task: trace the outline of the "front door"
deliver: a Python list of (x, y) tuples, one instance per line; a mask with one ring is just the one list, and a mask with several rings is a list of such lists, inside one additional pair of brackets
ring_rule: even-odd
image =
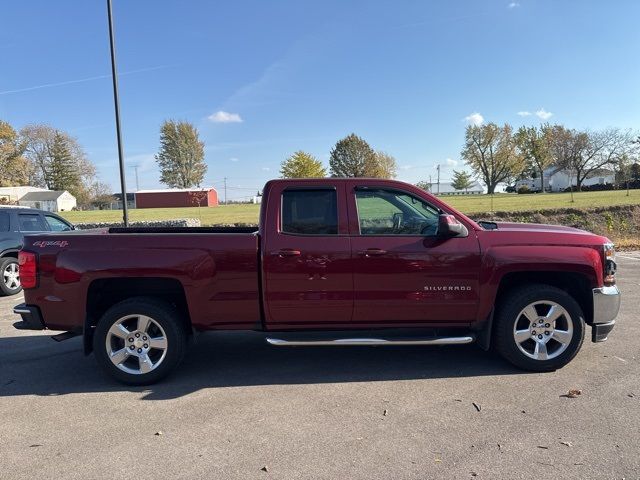
[(344, 198), (344, 183), (337, 182), (327, 188), (326, 181), (316, 187), (275, 187), (270, 193), (268, 210), (272, 216), (268, 220), (263, 257), (265, 304), (265, 315), (268, 328), (309, 328), (332, 325), (338, 326), (348, 324), (351, 320), (353, 309), (353, 279), (350, 262), (351, 251), (346, 218), (346, 202)]
[(378, 324), (409, 325), (413, 324), (464, 325), (474, 320), (478, 306), (480, 255), (479, 245), (474, 232), (470, 229), (468, 237), (443, 239), (437, 236), (438, 217), (442, 211), (411, 193), (395, 189), (363, 187), (353, 184), (351, 194), (356, 200), (349, 205), (358, 221), (351, 224), (358, 230), (352, 233), (351, 241), (354, 272), (354, 322)]

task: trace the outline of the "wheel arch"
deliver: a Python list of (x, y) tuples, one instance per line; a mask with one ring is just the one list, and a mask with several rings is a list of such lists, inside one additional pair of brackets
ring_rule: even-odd
[(86, 314), (83, 331), (84, 352), (86, 356), (93, 351), (93, 332), (99, 320), (110, 307), (120, 302), (131, 298), (142, 297), (159, 299), (172, 305), (179, 311), (186, 334), (192, 334), (192, 329), (190, 316), (184, 288), (180, 281), (172, 278), (156, 277), (129, 277), (127, 278), (113, 278), (95, 279), (89, 284), (86, 302)]

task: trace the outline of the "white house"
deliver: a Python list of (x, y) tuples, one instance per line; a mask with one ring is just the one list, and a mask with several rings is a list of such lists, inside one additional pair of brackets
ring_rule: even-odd
[(32, 192), (47, 191), (47, 189), (37, 187), (27, 186), (17, 186), (15, 187), (0, 187), (0, 203), (4, 203), (13, 204), (17, 203), (22, 197), (28, 193)]
[(40, 191), (28, 192), (19, 200), (18, 204), (20, 205), (52, 212), (70, 211), (77, 206), (76, 198), (67, 191), (50, 191)]
[[(570, 186), (577, 186), (576, 173), (559, 167), (553, 166), (544, 170), (544, 186), (546, 191), (558, 192), (562, 192)], [(582, 182), (582, 186), (589, 186), (599, 184), (613, 184), (615, 181), (615, 172), (605, 169), (600, 169), (593, 172)], [(540, 191), (541, 182), (539, 177), (535, 179), (526, 179), (518, 180), (515, 185), (516, 191), (522, 186), (526, 186), (532, 191)]]
[(459, 190), (454, 188), (451, 182), (446, 182), (434, 183), (430, 184), (429, 192), (436, 195), (476, 195), (484, 193), (484, 189), (481, 184), (476, 181), (475, 180), (470, 188), (466, 189)]

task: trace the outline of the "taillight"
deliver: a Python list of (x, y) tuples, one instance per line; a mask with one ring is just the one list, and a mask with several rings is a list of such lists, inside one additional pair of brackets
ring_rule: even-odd
[(19, 273), (21, 285), (24, 289), (35, 288), (37, 284), (37, 257), (35, 253), (24, 251), (20, 251), (18, 255)]

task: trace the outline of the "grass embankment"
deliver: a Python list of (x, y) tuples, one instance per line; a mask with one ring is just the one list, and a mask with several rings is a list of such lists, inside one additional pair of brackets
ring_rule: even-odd
[[(495, 194), (492, 201), (489, 195), (466, 196), (442, 196), (442, 200), (464, 213), (471, 214), (483, 212), (510, 212), (537, 211), (568, 208), (573, 209), (630, 205), (640, 205), (640, 190), (632, 190), (628, 197), (625, 191), (584, 192), (574, 194), (574, 203), (570, 203), (570, 193), (554, 193), (519, 195), (515, 194)], [(234, 204), (215, 207), (202, 207), (143, 209), (130, 210), (131, 221), (162, 220), (184, 218), (200, 218), (202, 225), (238, 223), (257, 223), (260, 205)], [(119, 222), (122, 218), (122, 212), (118, 210), (84, 211), (63, 212), (62, 216), (75, 223), (92, 222)]]

